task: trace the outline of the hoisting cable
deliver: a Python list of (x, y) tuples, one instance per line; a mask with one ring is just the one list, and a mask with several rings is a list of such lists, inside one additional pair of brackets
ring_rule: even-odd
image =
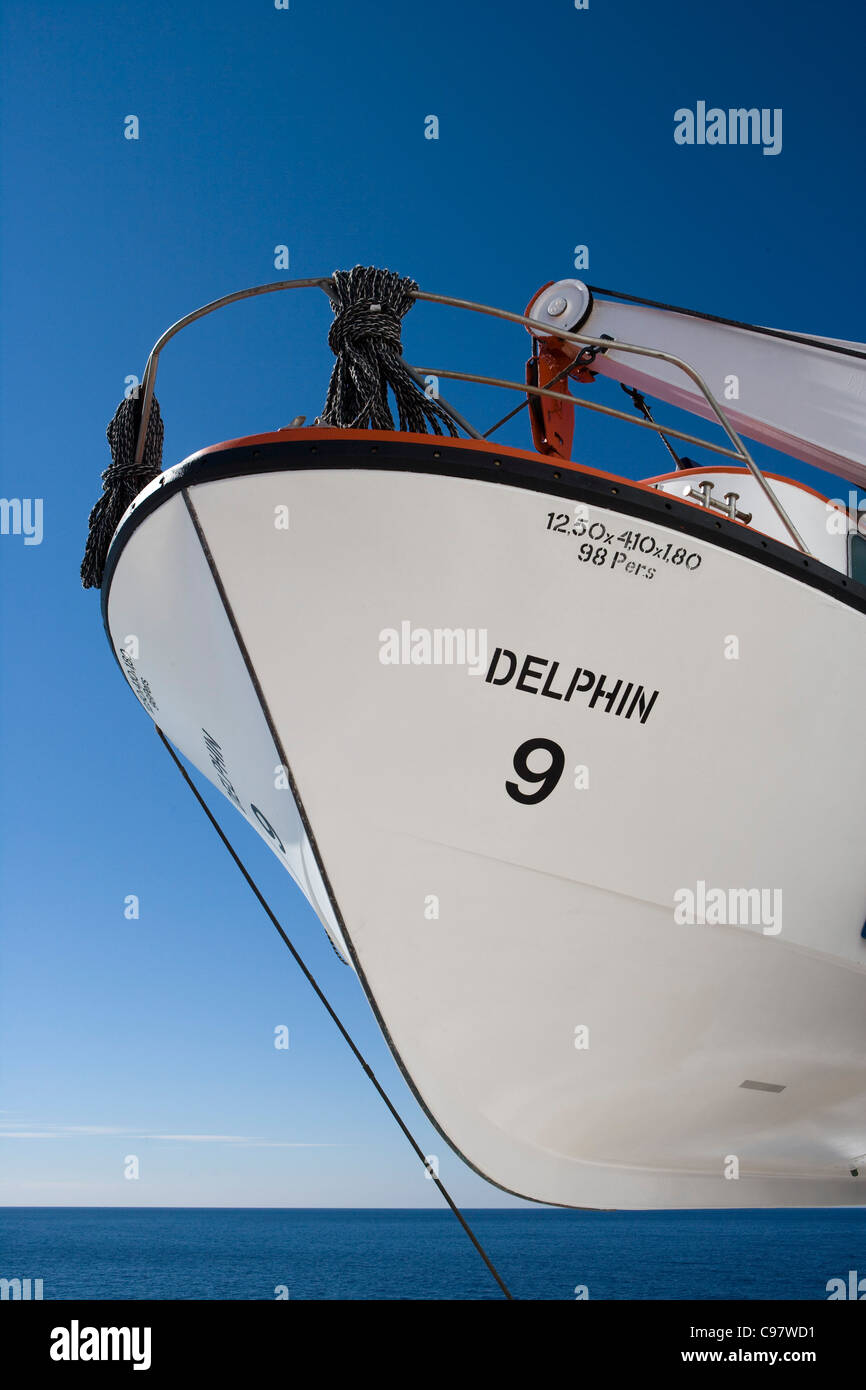
[[(633, 387), (620, 383), (622, 389), (632, 400), (636, 408), (648, 422), (655, 424), (651, 410), (643, 394)], [(684, 456), (679, 456), (661, 428), (657, 426), (656, 431), (675, 463), (677, 470), (686, 470), (698, 466), (694, 461)]]
[(438, 1176), (434, 1173), (421, 1148), (367, 1062), (239, 857), (167, 738), (159, 727), (155, 726), (159, 737), (185, 782), (190, 789), (236, 865), (296, 963), (423, 1165), (426, 1172), (435, 1185), (481, 1257), (506, 1298), (513, 1301), (513, 1296), (481, 1244)]

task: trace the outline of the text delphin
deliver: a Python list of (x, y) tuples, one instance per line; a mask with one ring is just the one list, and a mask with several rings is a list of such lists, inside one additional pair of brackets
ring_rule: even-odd
[(643, 685), (620, 678), (612, 678), (580, 666), (566, 666), (560, 674), (560, 662), (528, 653), (522, 662), (515, 652), (497, 646), (485, 678), (486, 682), (499, 687), (509, 685), (519, 670), (513, 689), (532, 695), (540, 695), (556, 701), (570, 702), (574, 695), (586, 696), (589, 710), (598, 707), (606, 713), (629, 719), (637, 712), (641, 724), (646, 724), (659, 695), (658, 689), (648, 693)]

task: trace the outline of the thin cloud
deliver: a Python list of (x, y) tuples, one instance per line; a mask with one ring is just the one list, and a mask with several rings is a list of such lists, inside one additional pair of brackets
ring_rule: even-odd
[(21, 1129), (16, 1126), (24, 1122), (6, 1121), (0, 1124), (0, 1139), (51, 1140), (85, 1137), (112, 1137), (133, 1140), (149, 1140), (174, 1143), (221, 1144), (246, 1147), (269, 1148), (306, 1148), (343, 1147), (343, 1145), (313, 1141), (283, 1141), (251, 1136), (208, 1134), (180, 1134), (131, 1129), (117, 1126), (83, 1125), (47, 1125), (34, 1129)]

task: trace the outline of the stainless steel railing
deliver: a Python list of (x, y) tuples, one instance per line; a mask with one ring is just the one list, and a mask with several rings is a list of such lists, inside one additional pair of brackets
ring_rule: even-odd
[[(568, 393), (508, 380), (451, 370), (407, 366), (416, 377), (428, 375), (515, 390), (524, 395), (535, 395), (555, 399), (673, 437), (734, 459), (744, 464), (758, 483), (797, 548), (804, 554), (811, 554), (788, 513), (701, 375), (685, 360), (661, 350), (560, 330), (553, 335), (560, 340), (598, 349), (616, 348), (617, 352), (631, 353), (667, 362), (687, 375), (698, 388), (734, 448), (727, 448), (695, 436)], [(150, 352), (141, 385), (142, 407), (135, 457), (136, 465), (142, 461), (160, 356), (167, 343), (188, 325), (232, 303), (261, 295), (293, 289), (318, 288), (328, 295), (333, 286), (330, 276), (274, 282), (238, 291), (210, 302), (180, 319), (162, 334)], [(499, 318), (551, 337), (551, 326), (520, 314), (474, 302), (418, 290), (415, 299)], [(484, 437), (439, 396), (440, 405), (473, 437)]]

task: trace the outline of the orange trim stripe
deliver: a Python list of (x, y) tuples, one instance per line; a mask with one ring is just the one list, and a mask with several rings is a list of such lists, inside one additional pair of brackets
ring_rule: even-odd
[[(658, 493), (655, 484), (684, 477), (684, 472), (678, 471), (645, 479), (635, 479), (550, 456), (539, 455), (536, 451), (498, 446), (490, 441), (394, 431), (355, 430), (313, 426), (296, 429), (287, 428), (267, 433), (233, 439), (200, 449), (182, 461), (186, 463), (208, 455), (240, 447), (275, 444), (288, 440), (304, 440), (324, 442), (330, 439), (354, 439), (370, 443), (410, 441), (434, 446), (438, 449), (480, 451), (495, 456), (507, 456), (550, 467), (553, 477), (566, 470)], [(806, 484), (774, 473), (764, 473), (765, 477), (797, 487), (821, 500), (847, 515), (846, 511)], [(700, 471), (751, 476), (748, 470), (729, 465), (710, 465), (704, 470), (687, 470), (692, 475)], [(704, 511), (703, 503), (678, 495), (677, 502)]]

